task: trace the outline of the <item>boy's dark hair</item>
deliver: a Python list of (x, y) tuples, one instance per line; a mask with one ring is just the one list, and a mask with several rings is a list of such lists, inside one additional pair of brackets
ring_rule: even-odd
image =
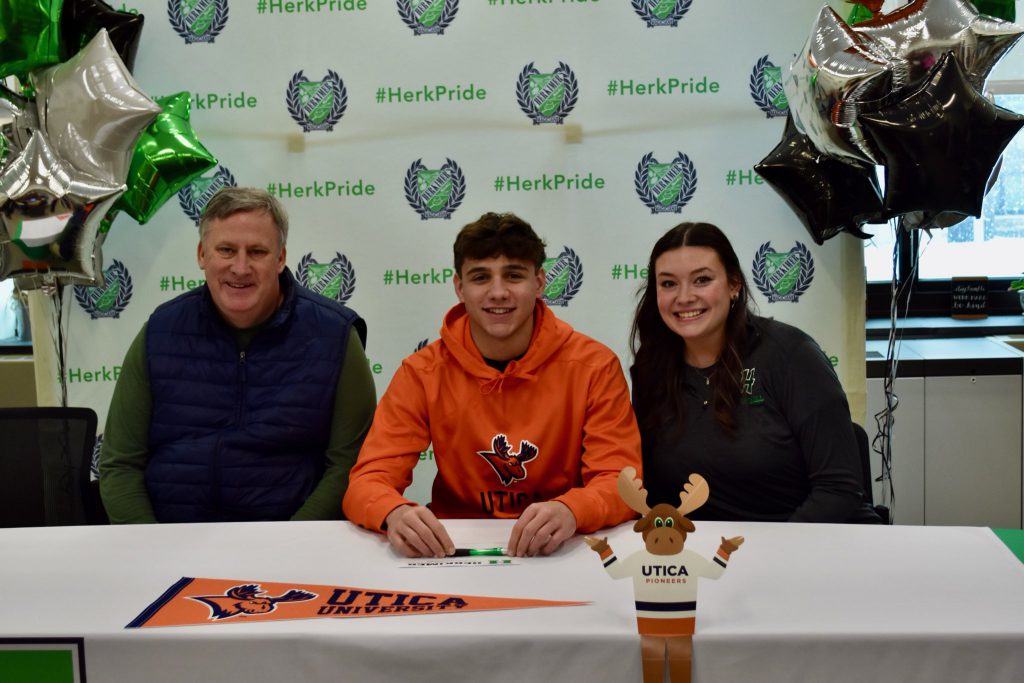
[(521, 259), (533, 263), (538, 270), (542, 267), (545, 259), (545, 243), (533, 230), (529, 223), (511, 213), (500, 214), (488, 212), (475, 221), (464, 226), (457, 236), (453, 246), (455, 272), (461, 276), (461, 268), (466, 258), (476, 260), (502, 256), (512, 259)]

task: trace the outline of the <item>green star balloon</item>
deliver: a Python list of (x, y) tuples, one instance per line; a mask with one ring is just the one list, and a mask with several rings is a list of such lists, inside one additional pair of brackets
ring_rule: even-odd
[(60, 62), (59, 23), (63, 0), (0, 0), (0, 78), (12, 75), (24, 76), (29, 70)]
[(972, 0), (972, 3), (981, 14), (1002, 19), (1008, 21), (1015, 21), (1015, 0)]
[(854, 4), (847, 19), (847, 23), (851, 26), (874, 18), (875, 14), (870, 9), (860, 3)]
[(127, 188), (114, 208), (125, 212), (141, 224), (146, 223), (167, 200), (193, 179), (216, 165), (218, 161), (201, 144), (190, 124), (190, 96), (188, 91), (153, 99), (163, 110), (143, 132), (135, 146), (126, 182)]

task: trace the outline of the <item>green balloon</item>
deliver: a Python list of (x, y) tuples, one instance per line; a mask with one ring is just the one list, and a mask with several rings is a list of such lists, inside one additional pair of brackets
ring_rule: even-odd
[(16, 74), (22, 82), (27, 82), (25, 76), (29, 70), (60, 62), (59, 22), (64, 0), (0, 0), (0, 79)]
[(861, 4), (854, 4), (847, 19), (847, 24), (853, 26), (860, 23), (874, 18), (874, 14), (865, 6)]
[(982, 14), (1012, 22), (1015, 21), (1015, 0), (971, 0), (973, 5), (977, 8), (978, 12)]
[(163, 110), (143, 132), (135, 146), (126, 181), (126, 189), (114, 208), (125, 212), (141, 224), (146, 223), (165, 202), (193, 179), (216, 165), (218, 161), (201, 144), (190, 124), (190, 96), (188, 91), (153, 99)]

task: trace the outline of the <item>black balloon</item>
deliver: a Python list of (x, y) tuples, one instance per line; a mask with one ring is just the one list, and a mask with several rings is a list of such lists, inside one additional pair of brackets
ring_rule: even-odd
[(960, 64), (952, 53), (946, 53), (933, 69), (923, 85), (893, 104), (869, 113), (862, 113), (858, 119), (870, 140), (881, 153), (886, 172), (884, 215), (890, 217), (912, 212), (948, 212), (979, 217), (991, 174), (1004, 149), (1024, 124), (1024, 117), (990, 103), (972, 86)]
[(133, 69), (137, 50), (144, 22), (144, 15), (118, 11), (101, 0), (64, 0), (60, 21), (62, 60), (66, 61), (79, 52), (102, 29), (106, 29), (111, 43), (130, 73)]
[[(914, 229), (921, 229), (929, 232), (933, 229), (952, 228), (970, 217), (966, 214), (950, 211), (915, 211), (900, 215), (900, 226), (907, 230)], [(988, 179), (985, 191), (986, 197), (998, 180), (1003, 161), (1003, 157), (1000, 157)]]
[(816, 243), (820, 245), (826, 240), (844, 231), (861, 238), (868, 237), (859, 228), (866, 222), (879, 222), (882, 209), (881, 195), (873, 166), (846, 163), (819, 151), (806, 136), (797, 129), (790, 116), (787, 121), (781, 142), (754, 168), (789, 205), (802, 222)]

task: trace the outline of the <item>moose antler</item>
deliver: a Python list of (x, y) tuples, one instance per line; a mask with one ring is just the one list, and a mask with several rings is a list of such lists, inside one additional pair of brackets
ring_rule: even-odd
[(523, 463), (533, 460), (538, 454), (538, 448), (530, 442), (524, 440), (521, 441), (520, 450), (518, 454), (518, 460)]
[(316, 597), (314, 594), (300, 590), (290, 590), (278, 598), (273, 598), (274, 603), (279, 602), (304, 601)]
[(680, 514), (684, 516), (702, 506), (708, 499), (710, 491), (709, 486), (704, 478), (700, 474), (692, 473), (689, 478), (688, 482), (684, 484), (684, 489), (680, 494), (680, 506), (677, 508)]
[(508, 458), (510, 450), (510, 447), (504, 434), (498, 434), (492, 438), (492, 447), (494, 452), (503, 458)]
[(617, 481), (619, 494), (628, 507), (644, 516), (651, 510), (647, 504), (647, 491), (643, 488), (641, 480), (636, 478), (637, 473), (635, 468), (631, 466), (626, 466), (620, 473)]

